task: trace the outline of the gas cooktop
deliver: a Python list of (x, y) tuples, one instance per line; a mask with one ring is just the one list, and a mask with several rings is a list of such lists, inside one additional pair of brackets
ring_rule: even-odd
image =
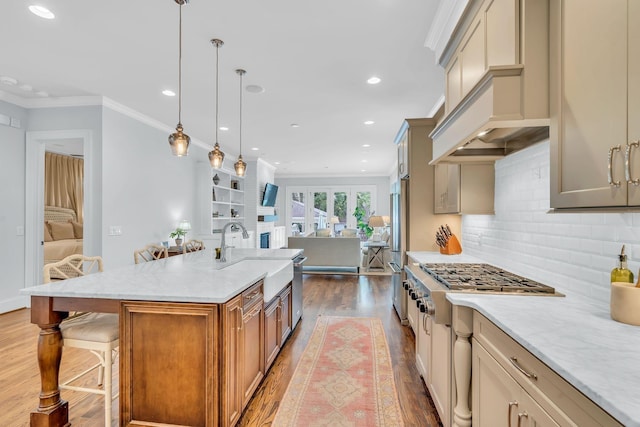
[(522, 293), (555, 294), (554, 288), (520, 276), (488, 264), (464, 263), (427, 263), (419, 265), (422, 270), (450, 290), (501, 292)]

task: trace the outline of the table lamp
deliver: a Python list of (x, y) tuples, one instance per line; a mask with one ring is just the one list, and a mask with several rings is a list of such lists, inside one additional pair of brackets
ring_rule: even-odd
[(383, 227), (386, 225), (382, 216), (371, 216), (369, 219), (368, 225), (374, 229), (374, 233), (372, 237), (373, 242), (374, 241), (380, 241), (381, 237), (381, 235), (379, 231), (379, 227)]
[(186, 242), (186, 236), (187, 232), (191, 230), (191, 224), (189, 220), (183, 220), (179, 223), (178, 228), (183, 230), (184, 232), (185, 230), (184, 239)]
[(335, 224), (337, 224), (340, 222), (338, 217), (336, 216), (332, 216), (330, 219), (330, 223), (332, 227), (334, 235), (336, 234), (335, 229)]

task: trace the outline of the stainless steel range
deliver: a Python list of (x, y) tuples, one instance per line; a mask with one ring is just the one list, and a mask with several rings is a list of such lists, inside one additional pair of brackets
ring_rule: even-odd
[(408, 286), (414, 288), (414, 294), (420, 296), (415, 298), (422, 312), (427, 312), (434, 317), (434, 322), (451, 325), (451, 305), (446, 299), (446, 292), (482, 293), (487, 294), (504, 294), (550, 296), (562, 296), (554, 288), (488, 264), (480, 263), (425, 263), (418, 266), (412, 265), (406, 267), (413, 277), (413, 283), (409, 282)]
[(404, 283), (405, 294), (407, 301), (407, 316), (416, 338), (416, 366), (425, 382), (444, 427), (451, 427), (453, 418), (453, 408), (455, 400), (454, 375), (452, 364), (455, 335), (452, 330), (452, 304), (445, 298), (448, 292), (486, 294), (560, 296), (554, 288), (487, 264), (475, 263), (427, 263), (405, 265), (407, 279)]
[(471, 292), (484, 292), (488, 291), (497, 292), (538, 293), (546, 293), (551, 294), (555, 293), (555, 289), (551, 287), (488, 264), (464, 263), (457, 264), (449, 263), (427, 263), (419, 265), (421, 269), (447, 288), (453, 290), (463, 290)]

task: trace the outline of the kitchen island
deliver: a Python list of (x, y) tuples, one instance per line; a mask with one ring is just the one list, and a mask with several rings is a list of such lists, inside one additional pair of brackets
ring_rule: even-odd
[[(68, 404), (59, 398), (58, 375), (62, 352), (62, 341), (59, 325), (71, 311), (88, 311), (120, 314), (120, 425), (152, 425), (157, 422), (166, 425), (232, 425), (239, 417), (244, 406), (264, 375), (263, 321), (264, 293), (263, 283), (271, 272), (252, 268), (236, 268), (245, 260), (271, 260), (279, 271), (285, 261), (292, 272), (291, 259), (300, 254), (299, 250), (232, 249), (228, 253), (228, 262), (217, 262), (211, 249), (146, 263), (118, 268), (86, 276), (24, 289), (23, 293), (32, 295), (32, 322), (41, 328), (38, 343), (38, 356), (41, 378), (41, 391), (38, 409), (31, 414), (31, 426), (66, 426), (68, 421)], [(255, 374), (250, 380), (241, 365), (242, 357), (249, 358)]]
[[(609, 301), (598, 301), (579, 295), (554, 283), (547, 283), (563, 293), (564, 297), (525, 296), (511, 295), (481, 295), (470, 293), (448, 292), (445, 297), (454, 307), (454, 330), (457, 322), (467, 324), (459, 325), (457, 331), (466, 330), (457, 335), (456, 344), (463, 352), (468, 351), (466, 346), (487, 347), (491, 352), (486, 339), (472, 337), (487, 324), (485, 319), (536, 358), (568, 384), (622, 425), (630, 427), (640, 427), (640, 396), (637, 392), (640, 382), (640, 366), (637, 362), (640, 345), (640, 327), (619, 323), (610, 318)], [(478, 262), (483, 260), (465, 255), (447, 256), (429, 252), (413, 252), (408, 254), (414, 262)], [(559, 400), (566, 398), (561, 394), (550, 397), (550, 403), (562, 407)], [(481, 425), (475, 420), (482, 408), (474, 404), (473, 425)], [(473, 363), (483, 362), (474, 349)], [(507, 367), (496, 371), (508, 371), (513, 364), (507, 359)], [(472, 375), (478, 377), (475, 364)], [(508, 410), (500, 415), (501, 422)], [(471, 371), (471, 357), (467, 368)], [(554, 414), (556, 421), (562, 415)], [(600, 425), (612, 425), (604, 421)], [(472, 390), (475, 396), (479, 390)], [(535, 359), (530, 362), (535, 367)]]

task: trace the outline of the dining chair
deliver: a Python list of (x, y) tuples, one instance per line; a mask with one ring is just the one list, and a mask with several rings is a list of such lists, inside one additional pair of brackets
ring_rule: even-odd
[[(75, 312), (60, 323), (60, 330), (62, 335), (63, 347), (76, 348), (88, 350), (97, 357), (98, 362), (82, 372), (59, 384), (60, 389), (65, 389), (102, 395), (104, 399), (104, 410), (105, 426), (111, 426), (112, 401), (118, 397), (119, 393), (116, 384), (116, 395), (113, 395), (113, 388), (112, 370), (113, 364), (118, 355), (119, 339), (119, 321), (118, 314), (98, 313), (83, 313)], [(103, 259), (98, 256), (89, 257), (81, 254), (75, 254), (53, 263), (46, 264), (43, 269), (43, 280), (45, 284), (51, 282), (52, 273), (57, 277), (65, 277), (62, 280), (103, 271)], [(98, 370), (98, 376), (97, 387), (88, 387), (72, 384), (96, 369)]]
[(194, 239), (192, 239), (188, 241), (183, 245), (184, 251), (186, 253), (200, 251), (205, 249), (204, 243), (202, 241)]
[(134, 250), (134, 261), (136, 265), (142, 262), (147, 262), (164, 258), (168, 258), (168, 248), (158, 245), (154, 244), (150, 244), (139, 250)]

